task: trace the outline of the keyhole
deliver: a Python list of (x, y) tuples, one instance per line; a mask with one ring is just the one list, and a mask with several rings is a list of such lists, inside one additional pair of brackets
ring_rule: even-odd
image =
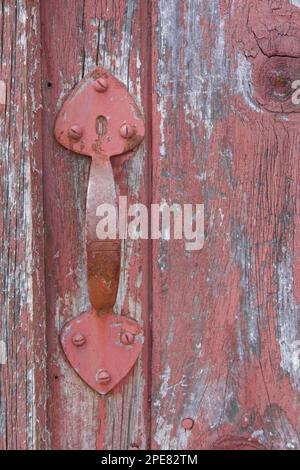
[(101, 115), (96, 118), (96, 133), (100, 136), (104, 136), (107, 132), (107, 120), (105, 116), (104, 116)]

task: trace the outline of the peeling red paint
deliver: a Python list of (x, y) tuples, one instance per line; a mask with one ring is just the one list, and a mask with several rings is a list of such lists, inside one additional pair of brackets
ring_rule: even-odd
[[(114, 6), (103, 2), (68, 0), (62, 9), (57, 9), (56, 0), (41, 3), (42, 29), (43, 62), (44, 80), (44, 149), (46, 244), (46, 261), (48, 316), (49, 377), (50, 381), (49, 420), (52, 448), (113, 448), (126, 449), (134, 442), (139, 442), (142, 447), (146, 447), (148, 440), (147, 408), (148, 404), (148, 343), (146, 339), (141, 358), (126, 382), (117, 386), (112, 395), (106, 397), (105, 401), (86, 386), (71, 369), (65, 359), (58, 341), (59, 332), (64, 323), (89, 308), (86, 285), (83, 231), (89, 164), (88, 159), (76, 158), (55, 144), (52, 132), (55, 119), (65, 97), (78, 82), (99, 64), (122, 81), (146, 111), (150, 94), (147, 82), (149, 49), (143, 38), (148, 27), (147, 2), (120, 1)], [(115, 313), (132, 316), (143, 326), (148, 336), (149, 302), (148, 284), (149, 247), (145, 241), (139, 246), (127, 241), (122, 247), (124, 254), (121, 267), (120, 286)], [(128, 155), (113, 158), (112, 163), (118, 194), (128, 195), (128, 203), (141, 202), (148, 204), (149, 164), (148, 151), (150, 136), (146, 138), (147, 149), (140, 148), (136, 156)], [(59, 38), (65, 47), (58, 47), (53, 37)]]
[(1, 62), (0, 123), (0, 194), (1, 204), (0, 219), (1, 241), (0, 256), (1, 262), (0, 285), (0, 341), (4, 342), (7, 355), (6, 364), (0, 366), (0, 449), (44, 449), (48, 447), (46, 397), (46, 350), (45, 337), (46, 329), (43, 243), (42, 170), (42, 142), (41, 138), (42, 124), (41, 72), (34, 61), (40, 61), (40, 19), (38, 2), (19, 0), (17, 8), (14, 2), (4, 1), (0, 13)]
[[(300, 9), (298, 0), (197, 0), (182, 2), (178, 0), (121, 0), (117, 2), (66, 0), (63, 8), (56, 8), (57, 0), (41, 2), (43, 113), (43, 141), (39, 134), (40, 97), (27, 92), (28, 128), (33, 143), (28, 155), (43, 155), (45, 238), (45, 262), (49, 382), (48, 421), (51, 448), (75, 449), (126, 449), (134, 447), (160, 449), (299, 449), (299, 311), (300, 294), (299, 143), (299, 109), (291, 100), (291, 82), (298, 78), (300, 51)], [(202, 252), (187, 253), (180, 241), (123, 243), (124, 256), (115, 313), (132, 316), (145, 327), (145, 347), (136, 369), (104, 399), (89, 389), (69, 367), (59, 347), (58, 334), (63, 324), (89, 307), (86, 283), (83, 235), (88, 170), (88, 159), (73, 158), (53, 140), (53, 123), (67, 93), (98, 64), (118, 76), (143, 107), (147, 129), (144, 147), (133, 158), (117, 157), (112, 162), (118, 193), (129, 195), (129, 203), (149, 202), (205, 203), (206, 239)], [(15, 345), (20, 343), (17, 368), (2, 367), (1, 404), (6, 403), (5, 414), (15, 417), (1, 429), (0, 446), (9, 448), (44, 447), (46, 432), (43, 370), (35, 366), (36, 390), (39, 394), (39, 439), (34, 439), (23, 398), (11, 384), (32, 384), (25, 374), (28, 358), (34, 357), (36, 349), (44, 355), (41, 268), (40, 264), (34, 271), (34, 310), (23, 296), (20, 308), (5, 299), (4, 304), (9, 359), (16, 360)], [(0, 169), (7, 176), (11, 198), (21, 201), (24, 192), (33, 203), (31, 224), (35, 235), (31, 260), (42, 260), (40, 194), (42, 169), (38, 159), (30, 157), (31, 190), (17, 184), (12, 169), (20, 174), (25, 146), (19, 147), (25, 113), (12, 111), (15, 126), (9, 126), (4, 114), (4, 142), (16, 142), (15, 149), (4, 147), (3, 155), (15, 155), (8, 168), (5, 158)], [(27, 20), (11, 7), (9, 0), (4, 3), (9, 13), (4, 23), (6, 37), (31, 37), (35, 46), (26, 48), (20, 39), (14, 70), (9, 67), (11, 42), (5, 43), (1, 79), (7, 82), (7, 103), (25, 107), (25, 88), (10, 80), (12, 72), (19, 77), (37, 53), (38, 38), (28, 19), (38, 3), (32, 0), (27, 6)], [(17, 266), (22, 266), (27, 239), (20, 229), (18, 239), (9, 239), (10, 253), (16, 253)], [(15, 230), (23, 215), (7, 204), (0, 227)], [(5, 250), (5, 272), (14, 275), (14, 265)], [(185, 418), (193, 419), (193, 427), (187, 430), (181, 426)], [(39, 88), (40, 72), (34, 72), (36, 93)], [(7, 286), (10, 300), (17, 283)], [(7, 194), (7, 185), (2, 188), (3, 199)], [(22, 342), (25, 330), (28, 347)], [(17, 128), (18, 139), (10, 132)]]
[[(188, 256), (177, 242), (165, 244), (154, 243), (153, 368), (152, 447), (167, 449), (213, 449), (222, 438), (226, 448), (237, 448), (237, 441), (250, 438), (266, 449), (298, 448), (299, 414), (298, 370), (293, 370), (291, 345), (299, 338), (298, 275), (295, 266), (298, 227), (297, 204), (298, 198), (297, 183), (299, 169), (297, 123), (298, 110), (292, 102), (288, 84), (298, 77), (298, 51), (299, 9), (284, 0), (275, 9), (274, 2), (193, 2), (181, 17), (176, 19), (177, 3), (173, 0), (166, 9), (161, 1), (153, 5), (154, 30), (152, 42), (155, 51), (153, 72), (157, 95), (154, 99), (153, 152), (155, 159), (153, 178), (153, 200), (163, 197), (168, 201), (205, 203), (206, 241), (202, 251)], [(187, 415), (195, 417), (195, 425), (188, 435), (181, 430), (180, 421)], [(287, 81), (267, 80), (269, 68)], [(291, 57), (270, 57), (274, 53)]]

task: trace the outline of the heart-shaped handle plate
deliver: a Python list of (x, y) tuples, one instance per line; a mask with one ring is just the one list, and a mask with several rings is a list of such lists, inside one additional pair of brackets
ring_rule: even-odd
[(117, 316), (109, 313), (99, 315), (95, 310), (91, 310), (80, 315), (66, 324), (61, 333), (61, 343), (64, 351), (70, 363), (79, 376), (93, 389), (100, 394), (105, 395), (117, 385), (127, 375), (134, 365), (142, 349), (143, 343), (143, 333), (140, 327), (136, 321), (130, 318), (123, 316)]

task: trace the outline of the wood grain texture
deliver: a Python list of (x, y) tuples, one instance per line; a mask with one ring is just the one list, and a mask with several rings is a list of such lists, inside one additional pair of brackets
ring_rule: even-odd
[[(2, 205), (0, 224), (2, 236), (0, 255), (0, 339), (7, 349), (8, 363), (0, 366), (0, 449), (125, 449), (132, 447), (163, 449), (299, 449), (300, 368), (299, 363), (300, 269), (299, 108), (291, 102), (290, 85), (298, 77), (300, 54), (300, 0), (82, 0), (3, 0), (1, 11), (0, 79), (6, 83), (6, 105), (0, 85), (0, 190)], [(143, 110), (147, 127), (147, 138), (132, 160), (113, 159), (118, 192), (129, 197), (129, 203), (205, 203), (205, 243), (203, 251), (187, 252), (183, 241), (124, 242), (121, 281), (115, 313), (135, 317), (145, 328), (146, 344), (136, 368), (115, 391), (103, 399), (86, 386), (67, 363), (58, 340), (63, 324), (89, 308), (86, 283), (84, 225), (89, 161), (58, 146), (53, 135), (54, 120), (67, 94), (96, 64), (105, 67), (125, 83)], [(181, 425), (184, 418), (193, 419), (194, 426), (187, 430)], [(48, 362), (45, 349), (45, 318), (47, 322)], [(45, 262), (43, 256), (43, 217), (45, 226)], [(50, 382), (46, 391), (46, 371)], [(41, 50), (42, 75), (39, 67)]]
[[(276, 78), (283, 71), (290, 86), (296, 69), (290, 66), (289, 58), (299, 59), (300, 31), (299, 2), (277, 1), (158, 0), (153, 3), (153, 76), (155, 96), (153, 102), (153, 202), (205, 203), (206, 239), (202, 252), (187, 252), (180, 241), (153, 243), (153, 266), (152, 447), (163, 449), (260, 448), (299, 449), (299, 378), (299, 200), (299, 110), (292, 107)], [(190, 431), (180, 426), (183, 418), (191, 418), (196, 422)], [(266, 84), (265, 74), (270, 73), (270, 83)]]
[(0, 198), (1, 202), (0, 221), (1, 237), (0, 260), (0, 340), (4, 342), (8, 361), (0, 366), (0, 449), (42, 449), (47, 447), (46, 408), (46, 360), (43, 243), (42, 182), (41, 97), (40, 86), (41, 82), (40, 67), (40, 34), (39, 1), (25, 1), (2, 0), (0, 8), (0, 79), (6, 84), (6, 104), (0, 104)]
[[(46, 232), (46, 278), (49, 358), (48, 365), (50, 389), (49, 406), (49, 424), (51, 435), (51, 447), (55, 449), (126, 449), (132, 445), (146, 448), (148, 436), (147, 382), (148, 368), (148, 344), (144, 345), (143, 354), (134, 370), (119, 387), (107, 397), (101, 398), (84, 384), (68, 364), (62, 352), (59, 342), (59, 333), (64, 323), (89, 308), (86, 283), (84, 229), (85, 207), (89, 161), (60, 147), (53, 138), (53, 124), (64, 98), (81, 78), (97, 65), (102, 65), (124, 82), (147, 115), (149, 90), (147, 79), (149, 48), (145, 35), (148, 28), (147, 2), (132, 0), (110, 1), (76, 0), (50, 0), (41, 4), (42, 18), (43, 86), (44, 110), (44, 193)], [(149, 251), (147, 242), (137, 243), (128, 240), (123, 247), (123, 261), (116, 313), (128, 314), (142, 323), (148, 339)], [(128, 196), (130, 202), (143, 202), (147, 204), (149, 179), (148, 175), (149, 159), (146, 141), (133, 158), (120, 167), (118, 158), (113, 162), (119, 194)]]

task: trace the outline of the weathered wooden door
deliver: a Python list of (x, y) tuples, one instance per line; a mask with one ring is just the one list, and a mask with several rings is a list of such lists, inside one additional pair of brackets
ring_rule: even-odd
[[(300, 1), (294, 0), (2, 0), (1, 18), (0, 157), (1, 236), (0, 279), (0, 338), (1, 342), (0, 389), (0, 448), (5, 449), (249, 449), (299, 449), (300, 413), (299, 321), (300, 309), (300, 157), (300, 105), (293, 100), (293, 82), (300, 79)], [(125, 240), (116, 314), (130, 315), (144, 325), (145, 339), (143, 350), (132, 372), (109, 394), (102, 398), (82, 381), (68, 363), (60, 347), (59, 334), (63, 325), (89, 307), (85, 268), (84, 222), (89, 160), (60, 147), (53, 136), (54, 122), (64, 100), (76, 84), (99, 64), (125, 83), (142, 110), (146, 126), (146, 138), (132, 159), (122, 164), (116, 156), (113, 167), (119, 193), (128, 196), (129, 203), (205, 204), (205, 242), (202, 250), (187, 251), (183, 240)]]

